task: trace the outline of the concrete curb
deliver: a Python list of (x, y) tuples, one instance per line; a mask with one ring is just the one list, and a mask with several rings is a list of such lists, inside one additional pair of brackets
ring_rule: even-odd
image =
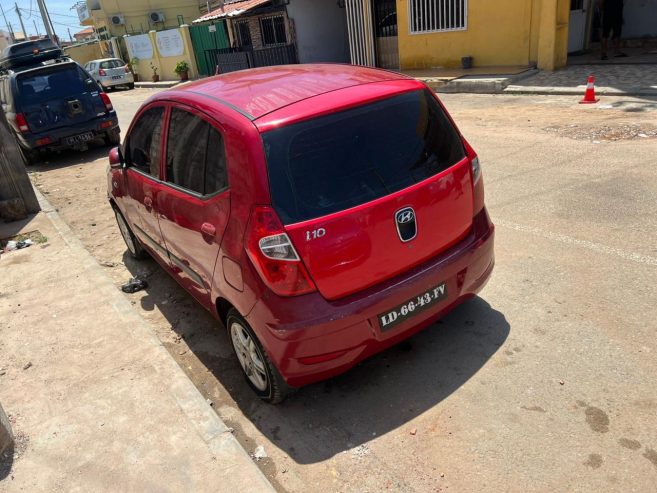
[(180, 81), (173, 81), (151, 82), (146, 81), (142, 82), (136, 82), (134, 87), (141, 88), (170, 88), (175, 86), (181, 83)]
[(14, 442), (13, 434), (9, 420), (3, 409), (0, 403), (0, 459), (1, 459), (5, 450), (10, 449)]
[(464, 93), (487, 94), (498, 94), (503, 93), (508, 86), (515, 82), (525, 79), (538, 73), (538, 69), (529, 69), (517, 74), (500, 76), (492, 75), (472, 75), (460, 77), (452, 80), (438, 87), (434, 88), (438, 93)]
[(267, 479), (233, 435), (232, 432), (218, 416), (195, 386), (173, 359), (157, 337), (156, 332), (144, 318), (133, 308), (131, 304), (116, 287), (111, 279), (48, 201), (37, 189), (33, 187), (43, 212), (63, 239), (70, 249), (74, 251), (84, 271), (91, 272), (99, 281), (96, 285), (98, 296), (102, 296), (117, 313), (118, 317), (132, 328), (132, 336), (155, 347), (156, 351), (163, 353), (163, 364), (157, 368), (158, 373), (164, 374), (169, 384), (168, 391), (177, 403), (189, 422), (219, 461), (226, 457), (227, 467), (231, 467), (231, 473), (240, 486), (239, 490), (245, 492), (275, 491)]
[[(506, 94), (525, 94), (548, 95), (576, 95), (583, 96), (587, 86), (573, 87), (528, 86), (510, 85), (503, 91)], [(657, 96), (657, 89), (636, 88), (632, 88), (624, 90), (605, 87), (596, 87), (595, 91), (597, 96), (648, 96), (652, 97)]]

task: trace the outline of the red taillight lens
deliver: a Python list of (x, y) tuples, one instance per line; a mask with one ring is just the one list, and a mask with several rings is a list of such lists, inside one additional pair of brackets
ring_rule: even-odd
[(248, 256), (263, 280), (273, 292), (281, 296), (296, 296), (316, 291), (315, 285), (299, 257), (274, 210), (265, 206), (256, 206), (253, 211), (247, 231), (245, 245)]
[(465, 139), (463, 139), (464, 147), (468, 158), (471, 164), (473, 191), (473, 208), (475, 216), (484, 206), (484, 189), (481, 169), (478, 157), (475, 151)]
[(125, 68), (125, 73), (130, 73), (130, 70), (129, 65), (126, 65)]
[(30, 130), (26, 120), (23, 114), (19, 113), (20, 114), (16, 114), (15, 121), (16, 124), (20, 132), (23, 133), (27, 132)]
[(113, 106), (109, 97), (106, 93), (102, 92), (101, 91), (100, 96), (105, 106), (106, 110), (108, 112), (113, 110)]
[(107, 75), (105, 70), (103, 69), (99, 69), (99, 76), (105, 76)]

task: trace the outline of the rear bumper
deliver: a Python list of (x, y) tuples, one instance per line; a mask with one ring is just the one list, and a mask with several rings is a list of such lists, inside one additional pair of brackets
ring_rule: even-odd
[[(94, 138), (105, 135), (108, 131), (117, 129), (119, 128), (118, 119), (115, 112), (111, 112), (109, 115), (97, 118), (76, 124), (36, 133), (32, 132), (28, 134), (17, 134), (18, 141), (22, 147), (33, 150), (60, 150), (75, 147), (75, 145), (67, 144), (65, 140), (67, 137), (71, 137), (89, 132), (93, 132)], [(52, 141), (46, 144), (42, 143), (42, 140), (48, 138)]]
[[(270, 293), (257, 302), (247, 319), (258, 334), (273, 361), (288, 384), (297, 387), (328, 378), (346, 371), (364, 359), (397, 343), (420, 331), (467, 299), (471, 298), (484, 287), (492, 272), (494, 264), (494, 228), (485, 209), (473, 221), (473, 229), (463, 241), (429, 261), (397, 277), (366, 290), (336, 301), (327, 301), (318, 293), (292, 298), (281, 298)], [(386, 331), (380, 328), (379, 315), (384, 314), (433, 287), (446, 283), (447, 296), (436, 304)]]

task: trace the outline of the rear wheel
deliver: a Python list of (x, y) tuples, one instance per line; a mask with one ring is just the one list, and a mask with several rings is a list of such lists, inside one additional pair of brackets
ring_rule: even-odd
[(39, 163), (39, 152), (35, 150), (26, 149), (21, 146), (19, 146), (22, 155), (26, 166), (30, 166)]
[(119, 211), (115, 209), (115, 214), (118, 226), (125, 243), (132, 257), (139, 260), (147, 258), (148, 255), (132, 232), (123, 216)]
[(279, 404), (293, 389), (286, 384), (277, 369), (268, 357), (256, 335), (249, 325), (236, 310), (232, 309), (228, 312), (227, 327), (234, 351), (249, 385), (261, 399), (272, 404)]
[(135, 84), (133, 83), (129, 83), (128, 86), (129, 89), (133, 89), (135, 88)]
[(120, 129), (116, 128), (107, 131), (104, 137), (105, 144), (109, 146), (115, 146), (120, 145), (121, 141), (120, 136)]

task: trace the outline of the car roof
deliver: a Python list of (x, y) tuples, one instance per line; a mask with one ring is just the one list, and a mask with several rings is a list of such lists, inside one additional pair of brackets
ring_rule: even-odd
[(151, 101), (169, 99), (173, 92), (178, 96), (183, 96), (187, 93), (214, 99), (233, 108), (253, 120), (303, 100), (342, 89), (380, 82), (402, 80), (415, 80), (399, 73), (366, 67), (340, 64), (298, 64), (296, 65), (275, 66), (245, 70), (212, 77), (182, 85), (154, 96)]

